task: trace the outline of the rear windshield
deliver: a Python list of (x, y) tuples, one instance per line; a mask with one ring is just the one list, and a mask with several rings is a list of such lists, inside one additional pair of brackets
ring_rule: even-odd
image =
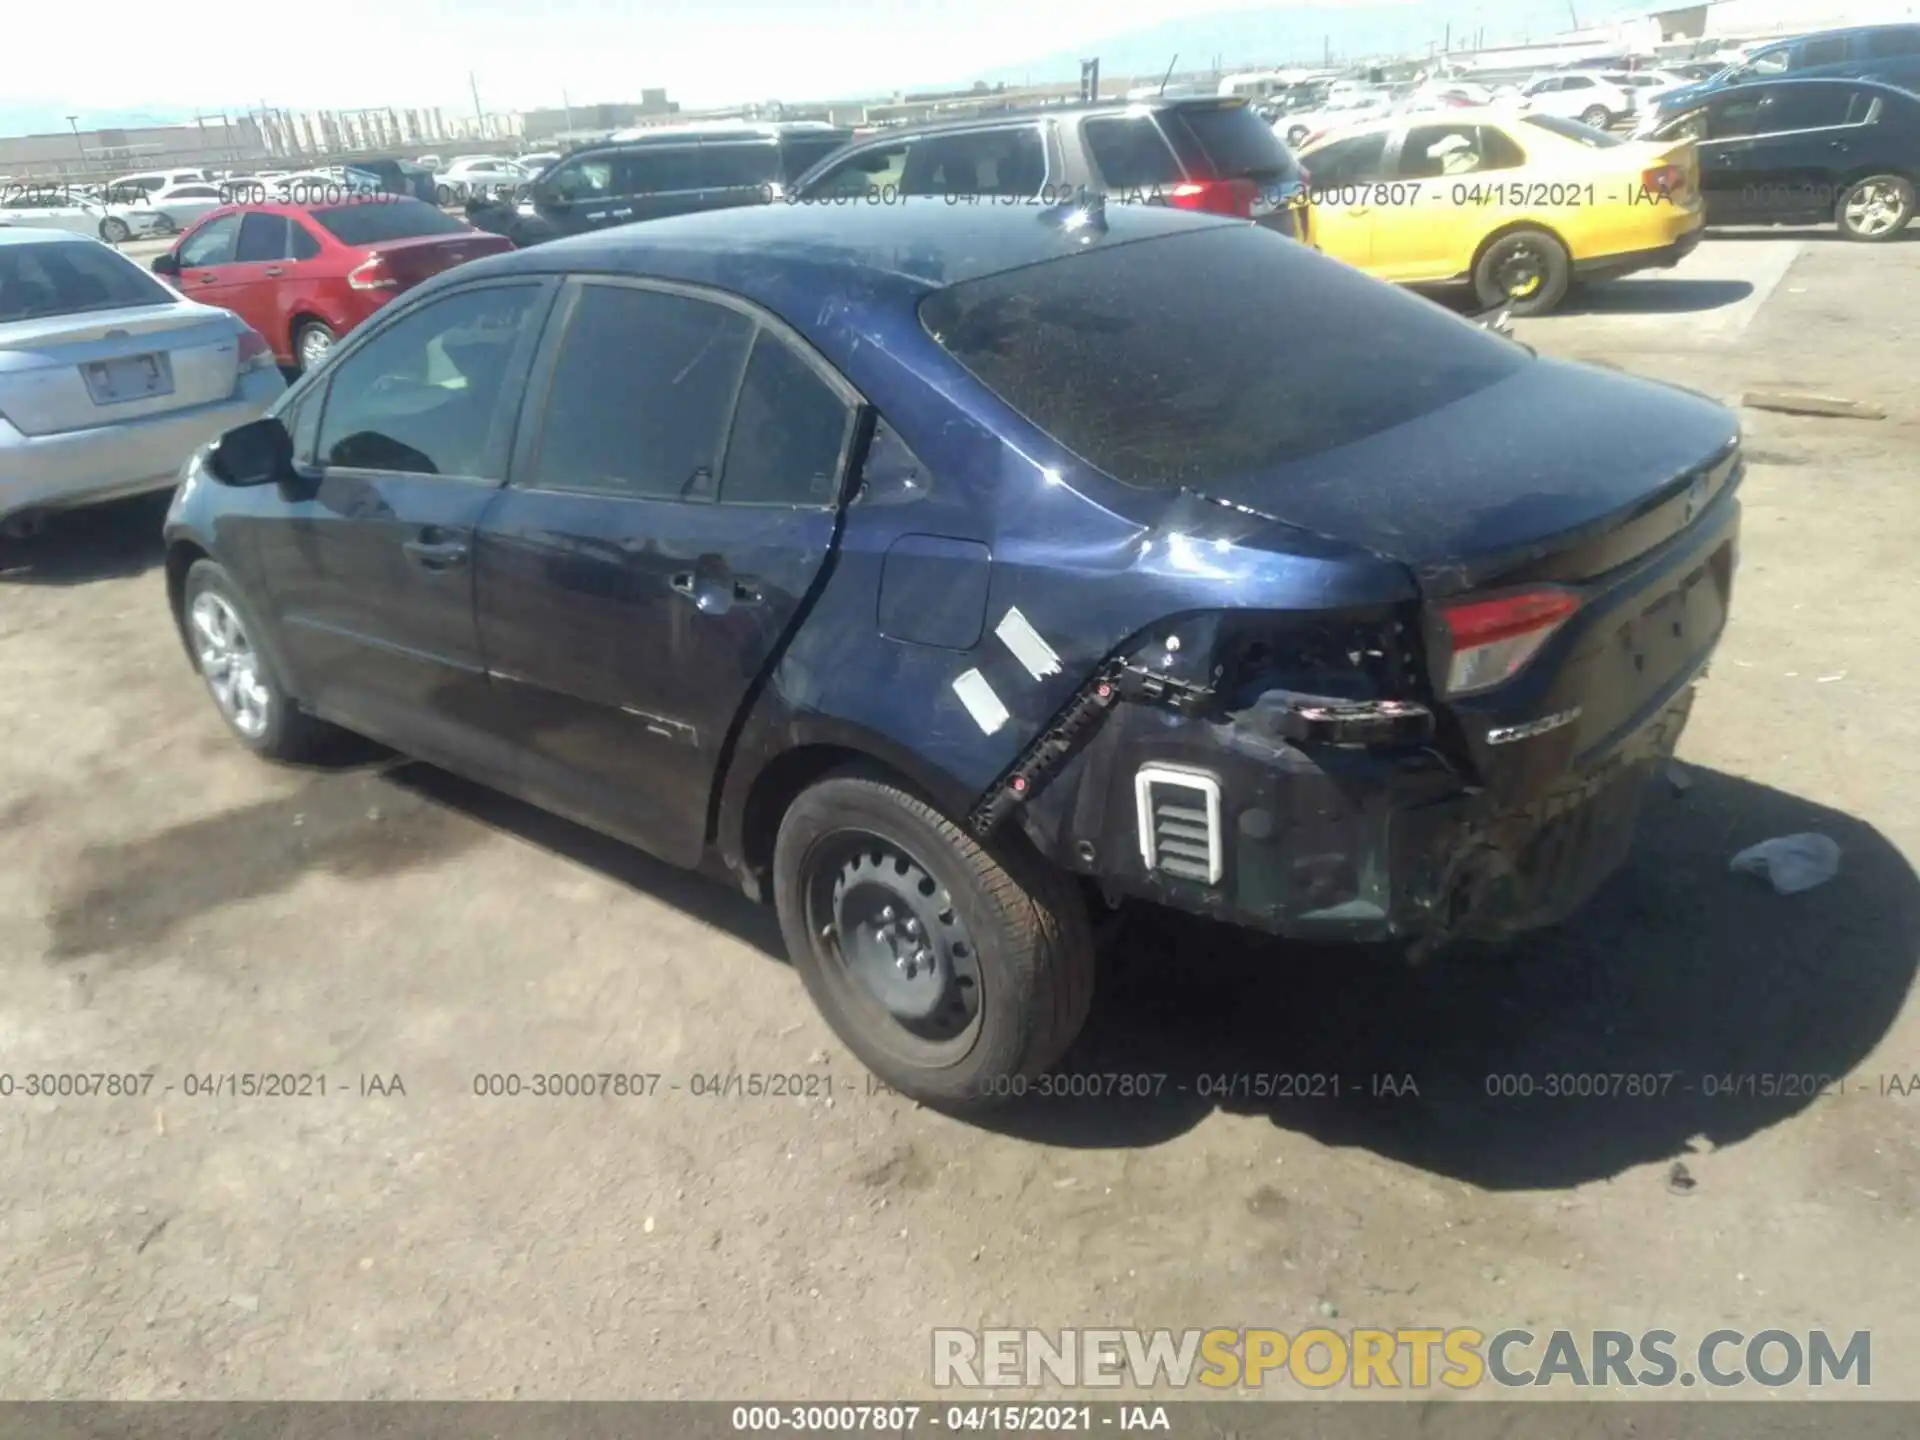
[(1550, 115), (1531, 114), (1523, 117), (1523, 122), (1589, 148), (1602, 149), (1620, 146), (1624, 141), (1603, 131), (1573, 120)]
[(920, 304), (921, 321), (936, 341), (1014, 409), (1083, 458), (1125, 484), (1156, 489), (1206, 488), (1209, 481), (1252, 476), (1406, 423), (1494, 384), (1528, 363), (1528, 352), (1449, 313), (1436, 303), (1385, 285), (1257, 226), (1225, 225), (1166, 238), (1116, 245), (937, 290)]
[(70, 314), (173, 303), (179, 297), (116, 253), (89, 242), (54, 242), (42, 244), (16, 244), (0, 246), (0, 323)]
[(1172, 130), (1183, 125), (1198, 148), (1203, 166), (1212, 178), (1238, 178), (1275, 179), (1289, 176), (1296, 168), (1289, 152), (1249, 105), (1241, 104), (1222, 106), (1179, 106), (1165, 117)]
[(429, 235), (460, 233), (472, 228), (435, 207), (412, 198), (382, 198), (365, 200), (333, 208), (312, 210), (312, 218), (342, 243), (356, 246)]

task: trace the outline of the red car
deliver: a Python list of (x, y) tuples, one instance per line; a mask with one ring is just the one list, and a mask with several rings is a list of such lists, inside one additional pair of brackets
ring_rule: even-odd
[(385, 195), (320, 204), (261, 203), (230, 206), (210, 213), (150, 266), (189, 298), (232, 310), (267, 339), (280, 365), (305, 371), (323, 360), (334, 342), (404, 290), (467, 260), (513, 248), (508, 239), (482, 232), (418, 199)]

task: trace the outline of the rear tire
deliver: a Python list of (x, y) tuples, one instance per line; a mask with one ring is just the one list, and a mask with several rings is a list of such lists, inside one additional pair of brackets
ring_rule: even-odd
[(258, 639), (265, 632), (227, 572), (215, 561), (203, 559), (193, 564), (185, 578), (182, 597), (182, 627), (196, 665), (220, 715), (236, 738), (253, 753), (269, 759), (291, 762), (314, 758), (343, 732), (304, 713), (286, 689)]
[(1594, 128), (1604, 130), (1608, 128), (1611, 122), (1611, 112), (1604, 107), (1595, 105), (1582, 112), (1579, 118), (1582, 123)]
[(1027, 852), (985, 847), (945, 816), (886, 777), (843, 771), (802, 792), (782, 819), (775, 847), (773, 887), (785, 943), (809, 995), (837, 1035), (876, 1076), (909, 1097), (950, 1112), (985, 1109), (1025, 1091), (1024, 1083), (1056, 1062), (1080, 1032), (1091, 1004), (1095, 959), (1091, 932), (1081, 895), (1069, 877)]
[(308, 321), (297, 326), (292, 337), (292, 346), (297, 369), (303, 374), (315, 368), (324, 361), (338, 337), (330, 327), (320, 321)]
[(169, 215), (162, 214), (157, 217), (152, 233), (154, 236), (164, 238), (178, 235), (178, 227)]
[(1571, 263), (1565, 247), (1552, 234), (1534, 227), (1524, 227), (1500, 235), (1487, 245), (1472, 270), (1476, 297), (1484, 308), (1506, 307), (1515, 316), (1536, 316), (1548, 312), (1563, 299), (1570, 285)]
[(1835, 218), (1840, 234), (1846, 239), (1867, 243), (1882, 243), (1895, 239), (1908, 225), (1914, 216), (1916, 195), (1913, 183), (1898, 175), (1883, 174), (1862, 178), (1848, 188), (1836, 205)]

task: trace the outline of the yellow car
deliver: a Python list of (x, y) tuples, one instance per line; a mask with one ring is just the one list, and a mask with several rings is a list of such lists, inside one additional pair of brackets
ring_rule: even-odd
[(1648, 267), (1670, 267), (1697, 246), (1705, 220), (1692, 141), (1650, 142), (1624, 140), (1571, 120), (1507, 109), (1462, 108), (1379, 118), (1309, 139), (1301, 150), (1308, 237), (1318, 248), (1381, 279), (1408, 284), (1471, 283), (1481, 304), (1528, 316), (1552, 309), (1575, 281), (1611, 278)]

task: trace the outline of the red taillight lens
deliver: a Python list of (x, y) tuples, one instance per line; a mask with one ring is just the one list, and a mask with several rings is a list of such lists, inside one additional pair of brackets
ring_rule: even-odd
[(398, 288), (398, 280), (387, 271), (384, 256), (374, 255), (348, 273), (348, 283), (351, 288), (363, 291), (393, 289)]
[(1641, 179), (1643, 189), (1647, 194), (1657, 197), (1670, 198), (1681, 194), (1686, 184), (1686, 171), (1679, 165), (1665, 164), (1643, 171)]
[(1173, 207), (1247, 219), (1251, 218), (1253, 205), (1259, 194), (1259, 186), (1251, 180), (1209, 180), (1183, 182), (1174, 186), (1169, 193), (1169, 202)]
[(1450, 697), (1471, 694), (1505, 683), (1528, 663), (1552, 635), (1580, 606), (1579, 598), (1565, 590), (1543, 589), (1449, 605), (1440, 612), (1452, 643), (1446, 688)]
[(237, 362), (239, 370), (246, 371), (268, 368), (275, 363), (271, 348), (263, 336), (250, 327), (242, 326), (238, 338)]

